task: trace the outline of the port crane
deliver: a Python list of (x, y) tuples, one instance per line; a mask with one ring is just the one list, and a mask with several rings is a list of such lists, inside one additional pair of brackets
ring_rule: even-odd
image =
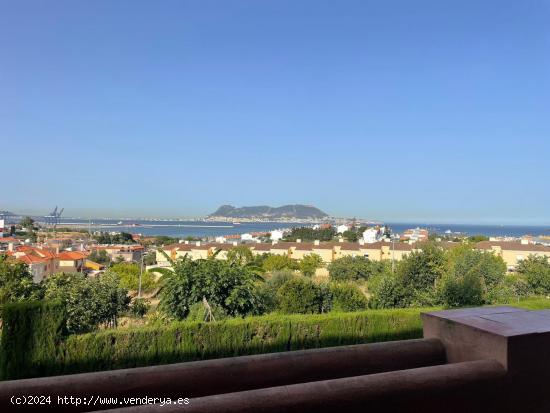
[(55, 227), (59, 222), (61, 216), (65, 208), (61, 208), (58, 213), (58, 206), (56, 206), (54, 210), (44, 217), (45, 219), (46, 224), (49, 224)]

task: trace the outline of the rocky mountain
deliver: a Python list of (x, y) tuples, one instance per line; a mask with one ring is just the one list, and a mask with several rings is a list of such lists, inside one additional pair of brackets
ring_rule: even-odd
[(231, 205), (224, 205), (220, 207), (213, 213), (208, 216), (210, 218), (217, 217), (239, 219), (259, 219), (263, 220), (272, 219), (276, 220), (305, 219), (322, 219), (328, 217), (328, 214), (313, 206), (296, 204), (297, 205), (286, 205), (278, 207), (262, 206), (255, 206), (235, 207)]

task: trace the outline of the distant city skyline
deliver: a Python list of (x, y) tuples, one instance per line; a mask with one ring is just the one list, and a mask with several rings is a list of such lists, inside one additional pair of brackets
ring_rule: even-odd
[[(382, 214), (377, 216), (359, 215), (341, 215), (331, 214), (330, 211), (324, 211), (334, 218), (363, 219), (378, 222), (412, 224), (430, 224), (435, 225), (440, 224), (505, 225), (517, 225), (550, 226), (550, 221), (525, 220), (523, 221), (512, 220), (484, 219), (467, 219), (461, 218), (447, 219), (443, 218), (423, 216), (412, 217), (408, 219), (403, 218), (398, 215), (395, 216)], [(100, 211), (77, 208), (77, 209), (66, 211), (61, 219), (66, 218), (76, 218), (89, 219), (93, 218), (132, 219), (191, 219), (202, 218), (213, 212), (213, 210), (193, 215), (187, 214), (160, 214), (147, 211), (142, 212), (135, 210), (131, 214), (132, 210), (110, 210), (106, 209)], [(23, 215), (38, 216), (45, 216), (52, 208), (43, 210), (34, 208), (5, 208), (0, 205), (0, 210), (7, 210), (11, 212)]]
[(0, 91), (0, 134), (4, 179), (0, 208), (43, 216), (59, 204), (68, 216), (97, 217), (192, 217), (208, 215), (220, 206), (311, 204), (336, 217), (356, 217), (391, 222), (529, 224), (550, 225), (550, 109), (550, 1), (518, 2), (507, 0), (444, 2), (434, 0), (381, 2), (346, 0), (339, 2), (297, 1), (119, 1), (99, 0), (91, 2), (24, 0), (0, 3)]

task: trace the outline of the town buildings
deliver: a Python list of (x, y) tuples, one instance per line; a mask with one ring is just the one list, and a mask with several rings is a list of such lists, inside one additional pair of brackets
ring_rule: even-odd
[[(325, 264), (346, 256), (363, 256), (375, 261), (388, 260), (399, 261), (412, 252), (422, 248), (422, 243), (376, 241), (369, 244), (361, 240), (357, 243), (345, 242), (341, 240), (337, 242), (302, 242), (298, 240), (294, 242), (254, 243), (243, 244), (231, 243), (191, 243), (187, 242), (165, 246), (161, 248), (168, 257), (175, 259), (186, 255), (192, 259), (215, 257), (219, 259), (225, 259), (227, 251), (237, 245), (249, 248), (254, 255), (267, 253), (286, 256), (292, 259), (300, 260), (309, 254), (316, 254), (320, 256)], [(507, 266), (511, 270), (515, 269), (518, 263), (530, 255), (550, 257), (550, 247), (536, 244), (528, 244), (516, 241), (510, 242), (484, 241), (476, 244), (475, 248), (485, 251), (489, 251), (503, 258)], [(156, 255), (157, 263), (162, 266), (169, 266), (167, 258), (159, 251)], [(461, 245), (458, 243), (446, 242), (440, 244), (446, 249)]]

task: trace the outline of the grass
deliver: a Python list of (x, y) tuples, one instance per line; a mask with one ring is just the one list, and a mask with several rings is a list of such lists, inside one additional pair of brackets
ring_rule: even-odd
[(529, 298), (523, 299), (518, 302), (508, 304), (508, 305), (529, 310), (537, 310), (550, 309), (550, 298), (542, 297), (533, 297)]

